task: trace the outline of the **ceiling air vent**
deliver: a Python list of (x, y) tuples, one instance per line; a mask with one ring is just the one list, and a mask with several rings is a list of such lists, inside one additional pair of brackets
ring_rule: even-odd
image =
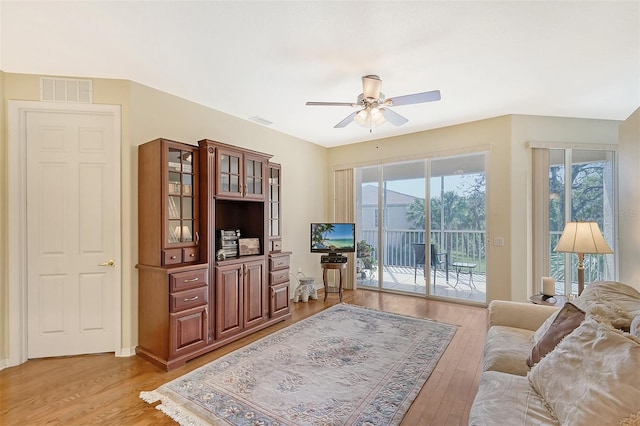
[(40, 84), (41, 101), (84, 103), (92, 103), (92, 80), (70, 79), (49, 78), (43, 77)]
[(274, 123), (270, 121), (258, 116), (254, 116), (249, 118), (250, 120), (262, 125), (269, 126), (273, 124)]

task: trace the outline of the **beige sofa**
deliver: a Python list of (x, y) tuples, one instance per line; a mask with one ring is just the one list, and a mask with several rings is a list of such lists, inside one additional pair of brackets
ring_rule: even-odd
[[(564, 308), (507, 301), (493, 301), (489, 307), (489, 327), (484, 353), (481, 383), (470, 412), (470, 425), (640, 425), (640, 331), (636, 329), (640, 320), (640, 293), (630, 286), (616, 282), (597, 282), (588, 286), (579, 298), (572, 302), (578, 309), (570, 305)], [(550, 351), (536, 364), (532, 358), (532, 348), (540, 349), (545, 343)], [(575, 313), (571, 327), (567, 326), (571, 312)], [(559, 329), (563, 332), (559, 339), (557, 335)], [(551, 338), (553, 345), (547, 346)]]

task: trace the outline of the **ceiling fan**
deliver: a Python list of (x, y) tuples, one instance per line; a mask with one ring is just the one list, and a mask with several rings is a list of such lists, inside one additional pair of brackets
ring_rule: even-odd
[(363, 93), (359, 94), (355, 103), (341, 102), (306, 102), (306, 106), (348, 106), (360, 108), (360, 110), (352, 113), (333, 127), (336, 128), (342, 128), (354, 121), (362, 126), (371, 128), (373, 124), (379, 125), (387, 121), (396, 126), (404, 125), (409, 120), (389, 108), (389, 107), (421, 103), (436, 101), (441, 100), (441, 95), (439, 90), (418, 93), (395, 97), (386, 99), (383, 93), (380, 91), (382, 82), (379, 76), (375, 75), (367, 75), (362, 77), (363, 87)]

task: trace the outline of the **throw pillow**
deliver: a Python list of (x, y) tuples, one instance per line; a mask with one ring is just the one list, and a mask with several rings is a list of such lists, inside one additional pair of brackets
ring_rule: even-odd
[(558, 343), (566, 336), (579, 326), (585, 317), (585, 312), (580, 309), (568, 301), (560, 310), (555, 317), (544, 334), (533, 347), (530, 355), (527, 359), (527, 366), (532, 367), (542, 359), (546, 355), (555, 348)]
[(640, 292), (634, 288), (621, 282), (605, 281), (595, 282), (588, 285), (578, 299), (576, 303), (581, 308), (586, 311), (580, 304), (581, 300), (606, 301), (614, 304), (623, 310), (629, 313), (632, 317), (640, 313)]
[(550, 326), (555, 320), (560, 311), (560, 309), (548, 317), (544, 322), (535, 332), (532, 336), (533, 343), (536, 344), (540, 341)]
[(528, 376), (530, 384), (541, 396), (560, 424), (576, 426), (599, 425), (614, 425), (640, 411), (640, 339), (616, 329), (606, 324), (599, 323), (594, 317), (587, 316), (580, 326), (561, 341), (557, 347), (532, 368)]
[(629, 331), (632, 319), (632, 316), (627, 312), (614, 303), (602, 300), (598, 301), (592, 301), (582, 302), (578, 300), (576, 304), (578, 306), (586, 312), (596, 317), (599, 322), (605, 323), (624, 331)]
[(592, 283), (586, 287), (582, 294), (573, 303), (588, 313), (593, 313), (600, 317), (601, 322), (609, 321), (613, 327), (629, 332), (631, 322), (634, 315), (640, 313), (640, 292), (629, 286), (618, 282), (603, 281)]

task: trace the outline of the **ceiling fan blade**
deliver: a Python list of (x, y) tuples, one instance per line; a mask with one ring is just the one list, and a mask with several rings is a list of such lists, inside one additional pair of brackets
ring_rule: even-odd
[(391, 106), (397, 106), (437, 101), (441, 99), (441, 95), (439, 90), (433, 90), (435, 91), (424, 92), (401, 96), (396, 97), (387, 99), (384, 103)]
[(382, 108), (381, 110), (385, 119), (392, 124), (396, 126), (399, 126), (404, 124), (409, 121), (408, 120), (408, 119), (387, 108)]
[(356, 111), (352, 113), (340, 122), (333, 127), (336, 128), (340, 128), (345, 127), (349, 124), (354, 120), (354, 118), (359, 111)]
[(306, 104), (304, 105), (311, 106), (357, 106), (356, 104), (344, 102), (306, 102)]

